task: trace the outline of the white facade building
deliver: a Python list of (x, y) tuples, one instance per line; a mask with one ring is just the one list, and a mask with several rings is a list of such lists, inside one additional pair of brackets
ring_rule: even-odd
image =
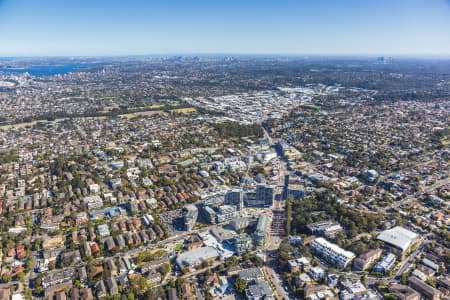
[(314, 250), (324, 258), (335, 265), (339, 268), (344, 268), (355, 258), (355, 254), (353, 252), (347, 251), (341, 248), (337, 245), (329, 242), (325, 239), (320, 237), (316, 239), (311, 243), (311, 248)]

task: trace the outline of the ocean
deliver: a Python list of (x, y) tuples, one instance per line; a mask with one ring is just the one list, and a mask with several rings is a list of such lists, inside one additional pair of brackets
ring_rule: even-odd
[(91, 64), (75, 63), (70, 64), (54, 65), (43, 65), (29, 66), (21, 68), (5, 67), (0, 67), (0, 72), (12, 74), (26, 73), (27, 72), (32, 76), (44, 76), (63, 75), (71, 72), (75, 72), (79, 70), (84, 67), (88, 66)]

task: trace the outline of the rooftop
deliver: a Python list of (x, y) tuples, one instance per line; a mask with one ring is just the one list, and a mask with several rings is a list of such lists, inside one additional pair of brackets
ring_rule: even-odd
[(402, 250), (403, 252), (407, 250), (418, 237), (417, 234), (402, 227), (398, 226), (391, 229), (383, 231), (379, 234), (377, 238), (382, 241), (393, 246)]
[(191, 251), (185, 252), (181, 254), (177, 257), (176, 261), (179, 267), (181, 268), (198, 265), (199, 264), (210, 259), (215, 258), (219, 256), (219, 254), (217, 250), (211, 247), (203, 247)]

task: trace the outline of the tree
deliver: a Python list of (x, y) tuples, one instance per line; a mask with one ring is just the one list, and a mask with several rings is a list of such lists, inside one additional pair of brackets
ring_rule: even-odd
[(255, 256), (254, 260), (254, 264), (258, 267), (262, 267), (264, 265), (264, 261), (261, 257), (257, 256)]
[(223, 264), (219, 264), (217, 267), (218, 271), (220, 272), (224, 270), (225, 269), (225, 265)]
[(36, 251), (40, 250), (41, 246), (41, 240), (38, 238), (37, 237), (34, 241), (34, 245), (33, 247), (35, 251)]
[(365, 286), (367, 286), (366, 276), (364, 275), (362, 275), (361, 278), (361, 283)]
[(74, 286), (78, 288), (82, 287), (81, 286), (81, 284), (80, 280), (76, 279), (75, 281), (74, 279)]
[(433, 278), (428, 278), (425, 282), (429, 285), (435, 288), (436, 288), (436, 280)]
[(231, 258), (226, 259), (225, 264), (227, 267), (230, 266), (236, 266), (239, 262), (238, 258), (234, 256), (229, 257)]
[(128, 300), (134, 300), (135, 298), (135, 296), (133, 292), (128, 292), (127, 297)]
[(234, 289), (238, 292), (242, 294), (245, 290), (247, 288), (247, 284), (246, 280), (239, 278), (237, 278), (234, 283)]
[(3, 275), (2, 279), (3, 283), (7, 283), (11, 281), (11, 276), (9, 275)]
[(25, 299), (27, 300), (31, 300), (32, 298), (32, 290), (29, 288), (25, 288)]
[(286, 202), (286, 235), (288, 235), (288, 237), (291, 233), (291, 228), (292, 210), (292, 204), (289, 198)]
[(159, 271), (163, 274), (163, 278), (167, 273), (169, 273), (171, 269), (171, 265), (168, 263), (164, 263), (166, 264), (162, 264), (159, 268)]
[(408, 281), (409, 274), (405, 272), (405, 274), (404, 272), (401, 276), (401, 283), (403, 284), (407, 284), (407, 279)]
[(25, 275), (23, 272), (20, 272), (20, 273), (16, 275), (18, 280), (21, 281), (24, 279)]

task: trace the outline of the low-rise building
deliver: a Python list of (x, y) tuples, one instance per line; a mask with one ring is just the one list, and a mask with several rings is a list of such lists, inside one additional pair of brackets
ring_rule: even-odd
[(375, 249), (364, 253), (358, 256), (353, 262), (353, 266), (355, 270), (359, 271), (363, 271), (365, 270), (381, 257), (382, 251), (381, 249)]
[(219, 253), (215, 248), (211, 247), (203, 247), (191, 251), (185, 252), (179, 255), (176, 260), (177, 264), (181, 269), (188, 268), (192, 268), (200, 265), (204, 262), (215, 260), (219, 257)]
[(255, 245), (260, 246), (264, 245), (270, 233), (270, 228), (272, 220), (271, 216), (267, 214), (264, 214), (259, 217), (256, 229), (253, 235), (255, 240)]
[(42, 247), (44, 250), (58, 247), (63, 246), (64, 242), (64, 239), (62, 235), (56, 235), (52, 237), (48, 236), (44, 238), (43, 237)]
[(159, 273), (151, 273), (145, 278), (147, 278), (147, 282), (150, 284), (159, 284), (161, 281), (161, 274)]
[(303, 257), (287, 261), (291, 272), (305, 272), (309, 271), (310, 267), (311, 267), (310, 263), (310, 259), (309, 259), (306, 257)]
[(387, 247), (398, 253), (402, 254), (406, 252), (418, 241), (419, 237), (416, 233), (399, 226), (398, 226), (391, 229), (383, 231), (378, 235), (377, 239), (383, 241)]
[(247, 268), (249, 269), (244, 269), (239, 272), (238, 275), (239, 278), (242, 279), (246, 280), (247, 282), (252, 281), (264, 280), (264, 275), (261, 269), (259, 268)]
[(413, 289), (405, 285), (397, 284), (393, 284), (389, 286), (389, 291), (393, 293), (397, 296), (399, 300), (419, 300), (420, 298), (420, 294), (418, 293)]
[(417, 278), (413, 276), (412, 276), (408, 278), (408, 282), (411, 287), (422, 295), (425, 299), (430, 300), (436, 300), (441, 299), (442, 293), (438, 290), (429, 285)]
[(392, 253), (388, 253), (376, 264), (373, 270), (376, 272), (383, 273), (387, 272), (387, 271), (391, 270), (394, 265), (396, 260), (396, 256)]
[(185, 206), (184, 211), (183, 217), (185, 229), (186, 231), (190, 231), (194, 228), (197, 221), (198, 215), (198, 210), (196, 206), (192, 204), (190, 204)]
[(119, 291), (117, 283), (115, 279), (116, 278), (110, 277), (105, 280), (110, 295), (115, 295), (119, 294)]
[(238, 255), (240, 255), (252, 249), (253, 247), (253, 240), (248, 234), (244, 233), (235, 236), (232, 238), (225, 241), (225, 243), (229, 245)]
[(245, 291), (246, 297), (249, 300), (270, 300), (275, 299), (272, 291), (268, 283), (264, 280), (258, 280), (249, 285)]
[(347, 300), (360, 299), (367, 291), (366, 287), (360, 282), (356, 282), (356, 283), (350, 285), (340, 292), (339, 296), (340, 300)]
[(308, 273), (310, 277), (317, 281), (325, 277), (326, 273), (324, 269), (320, 267), (316, 266), (318, 267), (314, 267), (310, 268), (309, 272)]
[(325, 259), (334, 265), (339, 268), (344, 268), (354, 259), (355, 255), (353, 252), (347, 251), (341, 248), (337, 245), (329, 242), (323, 238), (319, 237), (314, 240), (310, 245), (311, 249), (317, 253)]
[(295, 283), (298, 288), (305, 288), (311, 286), (312, 286), (312, 280), (306, 273), (302, 273), (294, 278), (295, 282)]
[(342, 232), (343, 228), (342, 227), (339, 223), (331, 221), (319, 221), (321, 222), (317, 222), (309, 224), (307, 226), (310, 231), (313, 235), (319, 236), (323, 236), (327, 238), (331, 238), (331, 239), (336, 237), (338, 233)]

